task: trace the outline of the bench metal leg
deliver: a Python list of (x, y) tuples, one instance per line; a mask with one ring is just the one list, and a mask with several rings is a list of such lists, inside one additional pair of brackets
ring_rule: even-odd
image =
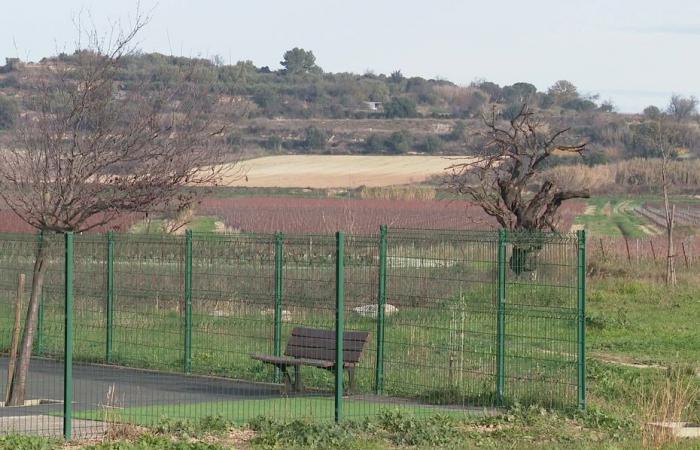
[(281, 371), (283, 376), (284, 386), (284, 392), (287, 393), (291, 391), (292, 389), (292, 381), (286, 365), (280, 365), (277, 367), (279, 367)]
[(348, 372), (349, 384), (347, 391), (347, 394), (350, 395), (355, 389), (355, 367), (349, 367), (347, 368)]
[(295, 365), (295, 373), (294, 388), (295, 392), (303, 392), (304, 389), (301, 374), (301, 369), (300, 365)]

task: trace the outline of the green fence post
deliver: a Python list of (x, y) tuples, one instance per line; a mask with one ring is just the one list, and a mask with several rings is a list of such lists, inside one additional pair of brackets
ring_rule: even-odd
[(65, 257), (64, 274), (65, 278), (64, 291), (65, 296), (64, 351), (64, 397), (63, 420), (63, 434), (65, 439), (69, 440), (72, 436), (72, 421), (73, 379), (72, 367), (73, 361), (73, 329), (74, 325), (73, 320), (74, 294), (73, 290), (74, 272), (74, 237), (72, 232), (65, 233)]
[(343, 397), (344, 355), (343, 342), (344, 344), (344, 291), (345, 277), (344, 268), (345, 246), (345, 237), (343, 232), (337, 232), (336, 235), (336, 353), (335, 376), (335, 423), (342, 421)]
[[(274, 323), (274, 355), (280, 358), (282, 350), (281, 342), (282, 336), (282, 289), (283, 277), (282, 273), (283, 269), (283, 247), (284, 235), (279, 232), (275, 234), (275, 294)], [(275, 381), (279, 383), (281, 380), (281, 372), (278, 366), (275, 370)]]
[(578, 288), (577, 292), (578, 308), (578, 334), (577, 338), (578, 344), (578, 407), (585, 410), (586, 404), (586, 351), (585, 324), (586, 290), (586, 230), (577, 231), (578, 250), (577, 254), (578, 258), (577, 284)]
[(192, 368), (192, 231), (188, 229), (185, 235), (185, 295), (185, 329), (184, 352), (184, 373), (190, 373)]
[(505, 375), (505, 313), (506, 291), (506, 253), (507, 235), (505, 229), (500, 229), (498, 236), (498, 263), (497, 285), (498, 289), (497, 300), (497, 325), (496, 386), (497, 401), (499, 405), (503, 405), (504, 401)]
[(384, 360), (384, 338), (385, 316), (386, 294), (386, 270), (387, 248), (387, 225), (380, 225), (379, 255), (379, 267), (377, 317), (377, 343), (375, 373), (375, 393), (378, 395), (383, 392)]
[(107, 253), (107, 287), (106, 328), (106, 362), (111, 365), (112, 361), (113, 337), (114, 307), (114, 235), (113, 231), (109, 231), (107, 235), (108, 250)]

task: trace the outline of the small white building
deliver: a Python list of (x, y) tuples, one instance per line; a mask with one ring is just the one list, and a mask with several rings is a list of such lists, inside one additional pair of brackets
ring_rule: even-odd
[(382, 109), (382, 102), (368, 101), (364, 101), (364, 103), (368, 110), (373, 111), (378, 111)]

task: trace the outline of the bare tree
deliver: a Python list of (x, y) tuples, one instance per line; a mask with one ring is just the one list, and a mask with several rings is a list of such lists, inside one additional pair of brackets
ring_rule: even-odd
[(665, 122), (664, 117), (654, 124), (656, 128), (656, 144), (659, 150), (661, 157), (661, 176), (665, 215), (665, 223), (667, 242), (667, 247), (665, 281), (667, 285), (676, 285), (675, 256), (675, 252), (673, 240), (673, 235), (675, 224), (675, 205), (670, 205), (669, 192), (672, 182), (669, 178), (669, 163), (673, 158), (673, 137), (670, 129)]
[[(108, 223), (122, 213), (145, 212), (163, 208), (183, 209), (196, 200), (197, 186), (213, 186), (221, 181), (216, 141), (223, 131), (212, 123), (210, 111), (213, 104), (211, 90), (191, 80), (197, 67), (184, 69), (176, 81), (164, 87), (150, 85), (146, 81), (128, 90), (121, 90), (114, 80), (125, 56), (135, 51), (131, 44), (147, 21), (141, 15), (127, 31), (114, 33), (115, 39), (107, 42), (94, 31), (88, 33), (88, 45), (78, 48), (71, 63), (44, 64), (42, 72), (29, 80), (32, 96), (28, 100), (31, 108), (21, 117), (13, 133), (11, 146), (0, 153), (0, 197), (27, 223), (39, 230), (57, 232), (82, 232)], [(21, 345), (17, 372), (12, 382), (9, 405), (23, 405), (38, 312), (39, 300), (45, 273), (45, 244), (40, 240), (37, 248), (29, 303)]]
[[(448, 187), (455, 192), (466, 195), (476, 202), (488, 215), (493, 217), (503, 228), (514, 231), (553, 231), (557, 229), (558, 210), (564, 201), (575, 198), (586, 198), (590, 196), (589, 189), (568, 189), (557, 185), (551, 180), (542, 178), (542, 172), (548, 158), (557, 152), (582, 154), (586, 143), (572, 143), (566, 138), (570, 128), (555, 128), (539, 119), (525, 104), (511, 121), (502, 121), (495, 109), (483, 117), (485, 128), (480, 134), (480, 142), (473, 158), (466, 162), (459, 162), (449, 167)], [(537, 248), (515, 248), (511, 266), (517, 272), (524, 271), (523, 262)]]
[(689, 118), (697, 113), (698, 100), (695, 96), (685, 97), (675, 94), (670, 99), (667, 109), (667, 113), (679, 121)]

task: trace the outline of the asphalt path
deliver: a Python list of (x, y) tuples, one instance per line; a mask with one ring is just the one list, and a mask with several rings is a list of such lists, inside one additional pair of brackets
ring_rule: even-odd
[[(221, 378), (170, 373), (104, 365), (73, 363), (73, 399), (74, 411), (87, 410), (108, 407), (122, 408), (144, 406), (250, 399), (275, 398), (280, 396), (280, 387), (273, 385), (252, 383)], [(59, 403), (13, 408), (0, 408), (0, 417), (23, 415), (34, 415), (61, 412), (64, 395), (64, 362), (41, 359), (32, 359), (26, 399), (39, 400), (53, 400)], [(3, 356), (0, 360), (0, 389), (4, 398), (6, 388), (8, 359)]]

